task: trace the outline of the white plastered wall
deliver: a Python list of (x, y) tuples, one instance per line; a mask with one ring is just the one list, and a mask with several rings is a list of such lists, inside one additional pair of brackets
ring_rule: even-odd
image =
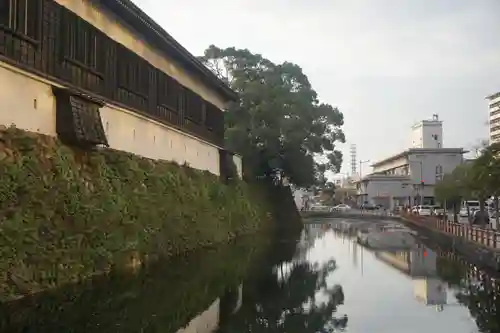
[[(219, 152), (218, 147), (159, 123), (140, 116), (126, 110), (108, 104), (101, 109), (101, 116), (108, 140), (111, 148), (129, 152), (149, 158), (169, 160), (173, 160), (181, 164), (188, 163), (191, 167), (212, 172), (219, 176)], [(56, 116), (55, 98), (52, 92), (52, 83), (44, 80), (0, 62), (0, 125), (8, 126), (13, 124), (22, 129), (49, 135), (56, 136), (55, 121)]]

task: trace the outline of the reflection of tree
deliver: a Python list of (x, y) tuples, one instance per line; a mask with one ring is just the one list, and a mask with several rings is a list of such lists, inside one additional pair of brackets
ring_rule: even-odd
[(253, 263), (266, 252), (266, 241), (255, 237), (241, 237), (235, 243), (202, 249), (185, 256), (174, 258), (167, 262), (159, 262), (133, 274), (126, 272), (117, 272), (107, 276), (100, 276), (79, 284), (71, 285), (7, 304), (0, 304), (0, 332), (44, 332), (103, 333), (120, 332), (124, 333), (141, 332), (153, 332), (172, 333), (185, 326), (195, 317), (207, 309), (217, 298), (221, 297), (221, 305), (228, 303), (234, 307), (234, 293)]
[(466, 279), (465, 286), (456, 293), (456, 297), (459, 302), (467, 306), (472, 317), (475, 318), (476, 323), (480, 331), (487, 333), (499, 332), (500, 328), (500, 315), (497, 310), (500, 308), (498, 296), (500, 292), (499, 288), (486, 275), (482, 275), (480, 281), (473, 283), (470, 279)]
[(452, 286), (460, 286), (463, 284), (463, 280), (466, 275), (467, 271), (467, 267), (459, 262), (452, 260), (447, 259), (449, 258), (437, 257), (437, 272), (440, 278), (445, 282)]
[[(500, 331), (500, 313), (498, 313), (500, 298), (500, 287), (486, 274), (482, 273), (478, 274), (473, 267), (457, 261), (441, 257), (438, 261), (438, 273), (443, 280), (452, 286), (457, 288), (455, 295), (459, 303), (467, 307), (471, 315), (475, 320), (480, 331), (486, 333), (495, 333)], [(479, 278), (473, 278), (479, 275)]]
[(286, 332), (291, 333), (298, 332), (332, 332), (347, 325), (347, 316), (336, 319), (333, 316), (337, 309), (338, 305), (343, 304), (344, 298), (342, 287), (338, 285), (331, 287), (326, 284), (326, 277), (336, 269), (335, 261), (331, 261), (323, 265), (313, 265), (304, 262), (295, 264), (289, 268), (289, 274), (282, 274), (288, 267), (265, 271), (255, 280), (245, 285), (243, 300), (243, 306), (237, 314), (221, 325), (220, 332)]

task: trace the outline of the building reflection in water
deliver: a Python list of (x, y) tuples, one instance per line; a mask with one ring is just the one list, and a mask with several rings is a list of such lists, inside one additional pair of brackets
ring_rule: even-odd
[[(406, 248), (394, 250), (378, 251), (373, 251), (375, 257), (380, 261), (404, 274), (413, 280), (413, 292), (416, 300), (428, 306), (435, 306), (437, 311), (443, 311), (443, 306), (447, 304), (447, 288), (445, 283), (438, 277), (437, 262), (438, 257), (437, 253), (421, 245), (413, 248)], [(363, 269), (363, 249), (359, 250), (360, 245), (348, 235), (350, 230), (342, 225), (332, 225), (332, 227), (343, 239), (349, 238), (351, 242), (353, 267), (358, 267), (358, 254), (361, 253), (361, 272)]]
[(437, 254), (433, 251), (422, 246), (416, 248), (393, 251), (378, 251), (374, 254), (376, 258), (396, 269), (413, 279), (414, 295), (416, 299), (426, 305), (435, 306), (438, 311), (442, 311), (447, 302), (446, 285), (438, 278), (437, 271)]
[(219, 324), (220, 299), (216, 299), (209, 307), (209, 308), (190, 321), (188, 325), (184, 328), (179, 329), (176, 333), (208, 333), (212, 332), (216, 330)]
[(243, 285), (241, 284), (234, 290), (228, 290), (222, 297), (218, 298), (204, 311), (190, 321), (186, 327), (179, 329), (176, 333), (210, 333), (215, 331), (219, 326), (220, 322), (224, 320), (229, 316), (233, 315), (239, 311), (243, 303)]

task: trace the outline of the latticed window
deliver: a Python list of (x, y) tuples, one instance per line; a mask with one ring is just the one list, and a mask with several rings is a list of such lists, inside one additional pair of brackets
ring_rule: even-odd
[(123, 47), (118, 48), (118, 83), (119, 87), (123, 88), (137, 95), (147, 97), (149, 89), (149, 70), (147, 62), (137, 55)]
[(222, 116), (221, 118), (222, 111), (220, 110), (214, 105), (210, 103), (207, 103), (206, 110), (206, 126), (209, 130), (213, 130), (219, 127), (219, 122), (222, 122)]
[(158, 78), (158, 104), (163, 105), (167, 107), (173, 111), (179, 111), (179, 94), (180, 88), (179, 83), (172, 78), (162, 72), (159, 71)]
[(185, 116), (189, 119), (201, 125), (203, 118), (203, 101), (197, 94), (186, 88), (183, 91), (184, 95), (185, 107)]
[(96, 29), (86, 21), (77, 18), (76, 15), (70, 12), (64, 12), (63, 18), (62, 33), (64, 37), (63, 54), (66, 60), (72, 61), (89, 69), (99, 72), (103, 72), (103, 65), (104, 61), (102, 53), (103, 51), (100, 47), (100, 39)]
[(15, 33), (20, 34), (35, 40), (38, 40), (39, 33), (38, 24), (40, 19), (39, 15), (41, 7), (41, 0), (0, 0), (0, 26)]

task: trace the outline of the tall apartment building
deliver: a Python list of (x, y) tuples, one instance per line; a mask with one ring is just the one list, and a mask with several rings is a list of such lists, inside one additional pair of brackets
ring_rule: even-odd
[(490, 144), (500, 142), (500, 92), (491, 95), (486, 98), (489, 100), (489, 138)]

